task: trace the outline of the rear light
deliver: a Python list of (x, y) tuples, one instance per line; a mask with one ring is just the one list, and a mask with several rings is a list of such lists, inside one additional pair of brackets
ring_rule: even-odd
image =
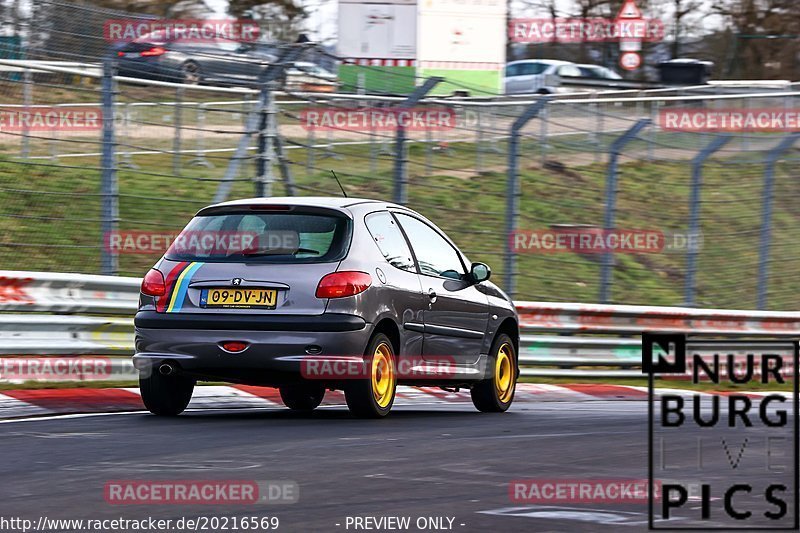
[(229, 341), (221, 343), (221, 347), (226, 351), (234, 353), (240, 352), (244, 350), (248, 347), (248, 343), (237, 341)]
[(153, 48), (146, 50), (140, 52), (140, 56), (143, 57), (160, 56), (167, 52), (163, 47), (153, 47)]
[(151, 269), (145, 276), (141, 285), (141, 293), (150, 296), (162, 296), (166, 294), (166, 287), (163, 275), (161, 272), (155, 269)]
[(120, 51), (117, 53), (118, 57), (123, 57), (125, 56), (125, 52), (121, 51)]
[(371, 278), (368, 273), (355, 271), (343, 271), (329, 274), (320, 279), (316, 292), (316, 298), (337, 298), (351, 296), (358, 294), (366, 290), (371, 284)]

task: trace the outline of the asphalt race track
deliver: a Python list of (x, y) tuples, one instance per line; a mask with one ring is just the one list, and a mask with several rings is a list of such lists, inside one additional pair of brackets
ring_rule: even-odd
[[(409, 516), (413, 522), (419, 517), (452, 517), (455, 531), (641, 531), (647, 528), (647, 506), (639, 503), (619, 505), (561, 504), (553, 506), (513, 503), (509, 496), (509, 481), (526, 478), (647, 478), (647, 404), (643, 401), (517, 403), (506, 415), (479, 414), (469, 405), (437, 404), (399, 407), (385, 420), (355, 420), (341, 407), (323, 408), (307, 416), (279, 409), (194, 410), (176, 419), (162, 419), (141, 412), (97, 415), (76, 415), (0, 422), (0, 444), (2, 448), (0, 510), (2, 516), (65, 518), (171, 518), (207, 516), (278, 516), (281, 531), (357, 531), (346, 522), (348, 516)], [(285, 505), (109, 505), (104, 499), (104, 484), (110, 480), (165, 480), (210, 479), (293, 480), (300, 486), (299, 502)], [(697, 434), (688, 430), (682, 437), (690, 447)]]

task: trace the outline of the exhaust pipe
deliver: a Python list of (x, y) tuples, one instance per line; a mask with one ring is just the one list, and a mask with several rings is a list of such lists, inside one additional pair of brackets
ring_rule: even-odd
[(164, 376), (168, 376), (176, 372), (176, 368), (170, 363), (164, 363), (159, 366), (159, 373)]

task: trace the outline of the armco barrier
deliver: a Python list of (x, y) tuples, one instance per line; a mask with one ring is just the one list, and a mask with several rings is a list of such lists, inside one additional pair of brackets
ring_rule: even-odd
[(74, 274), (33, 272), (7, 271), (0, 270), (0, 311), (34, 311), (58, 313), (81, 313), (103, 315), (130, 315), (135, 311), (138, 301), (138, 292), (141, 280), (137, 278)]
[[(759, 337), (800, 337), (800, 313), (701, 309), (667, 307), (534, 302), (517, 302), (521, 326), (520, 365), (524, 376), (607, 377), (640, 377), (641, 345), (638, 335), (643, 331), (663, 331)], [(130, 355), (133, 351), (133, 327), (131, 318), (137, 307), (140, 279), (75, 274), (0, 271), (0, 312), (0, 343), (0, 355)]]

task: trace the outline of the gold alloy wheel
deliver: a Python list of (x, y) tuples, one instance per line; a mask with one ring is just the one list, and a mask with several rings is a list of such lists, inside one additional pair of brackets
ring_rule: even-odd
[(500, 346), (497, 353), (495, 365), (495, 374), (494, 383), (498, 399), (503, 403), (507, 403), (511, 400), (514, 390), (514, 380), (515, 382), (513, 353), (512, 348), (507, 342)]
[(396, 378), (395, 374), (394, 363), (390, 347), (385, 343), (380, 343), (376, 348), (372, 358), (371, 369), (371, 376), (373, 396), (378, 406), (384, 409), (389, 406), (393, 398)]

